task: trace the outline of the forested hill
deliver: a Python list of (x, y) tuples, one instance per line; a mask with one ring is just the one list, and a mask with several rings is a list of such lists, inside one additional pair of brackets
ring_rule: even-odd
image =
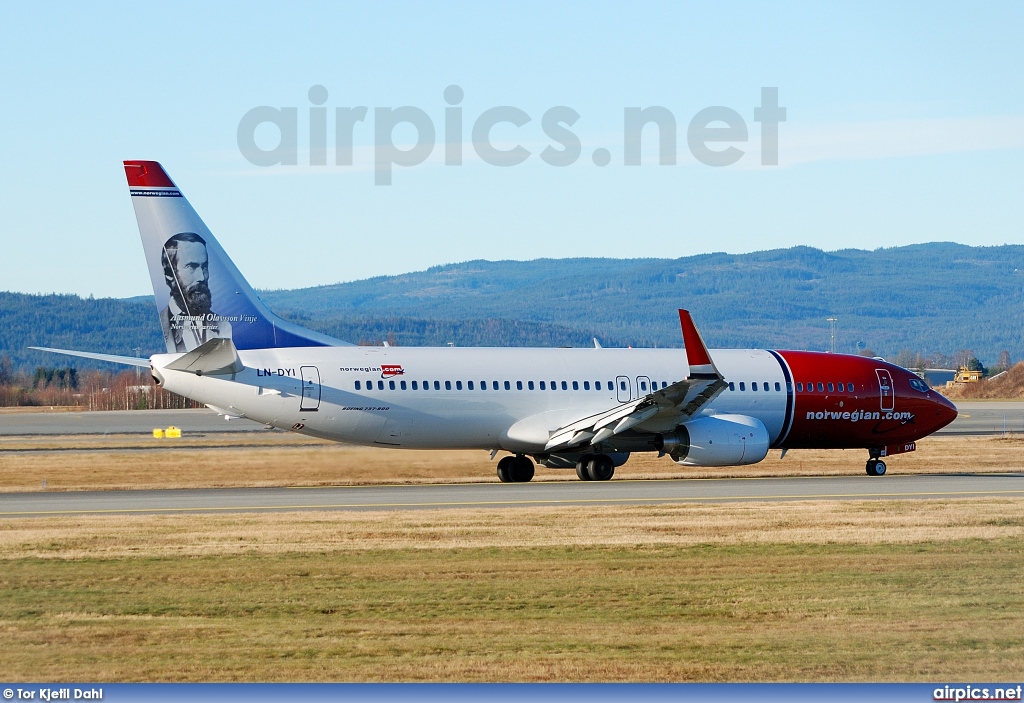
[[(932, 243), (874, 251), (848, 250), (825, 252), (807, 247), (734, 255), (717, 253), (677, 259), (581, 259), (504, 262), (475, 261), (436, 267), (420, 272), (306, 289), (261, 292), (268, 305), (282, 316), (348, 341), (379, 341), (391, 336), (398, 345), (440, 345), (583, 346), (595, 336), (606, 346), (681, 346), (675, 309), (689, 307), (710, 346), (827, 349), (829, 344), (828, 316), (837, 316), (837, 351), (854, 352), (863, 346), (890, 357), (902, 350), (949, 355), (968, 347), (989, 364), (1006, 348), (1016, 360), (1024, 356), (1024, 246), (972, 247), (948, 243)], [(163, 350), (154, 305), (147, 299), (116, 300), (0, 293), (0, 349), (20, 366), (55, 363), (57, 358), (24, 351), (27, 345), (59, 346), (131, 355), (138, 346), (146, 353)]]
[(58, 366), (73, 365), (79, 368), (90, 368), (102, 365), (89, 361), (28, 350), (29, 345), (103, 352), (134, 356), (136, 347), (144, 354), (166, 351), (152, 299), (133, 300), (81, 298), (73, 295), (34, 295), (0, 292), (0, 353), (8, 355), (17, 369), (25, 370), (37, 366)]
[(509, 262), (476, 261), (436, 267), (420, 272), (307, 289), (262, 293), (273, 309), (292, 314), (299, 310), (320, 321), (358, 316), (410, 316), (440, 320), (499, 318), (558, 324), (607, 340), (643, 346), (680, 346), (676, 311), (680, 306), (690, 309), (710, 346), (827, 349), (830, 343), (827, 316), (837, 316), (837, 352), (855, 352), (859, 345), (892, 357), (902, 349), (951, 355), (959, 349), (972, 348), (982, 359), (994, 361), (1003, 348), (1017, 360), (1024, 355), (1024, 246), (972, 247), (950, 243), (933, 243), (872, 251), (851, 249), (833, 252), (804, 247), (736, 255), (717, 253), (677, 259), (580, 259)]

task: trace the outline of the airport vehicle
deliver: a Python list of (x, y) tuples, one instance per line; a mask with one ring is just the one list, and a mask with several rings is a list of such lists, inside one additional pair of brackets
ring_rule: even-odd
[(984, 376), (984, 371), (977, 369), (970, 369), (965, 366), (960, 366), (953, 379), (947, 382), (947, 387), (953, 387), (959, 384), (972, 383), (977, 383), (981, 381)]
[(914, 450), (916, 441), (953, 421), (957, 408), (908, 370), (878, 359), (838, 354), (752, 349), (708, 350), (687, 311), (678, 310), (685, 349), (435, 348), (353, 346), (277, 318), (262, 302), (158, 162), (127, 160), (124, 164), (152, 280), (168, 352), (145, 359), (67, 350), (52, 351), (148, 368), (159, 386), (206, 404), (228, 418), (243, 417), (304, 434), (356, 444), (416, 449), (471, 448), (510, 452), (497, 463), (498, 478), (506, 482), (530, 481), (538, 463), (551, 468), (574, 469), (581, 480), (608, 480), (633, 452), (658, 452), (685, 466), (728, 466), (759, 463), (771, 448), (860, 448), (868, 450), (867, 473), (878, 477), (886, 472), (885, 456)]

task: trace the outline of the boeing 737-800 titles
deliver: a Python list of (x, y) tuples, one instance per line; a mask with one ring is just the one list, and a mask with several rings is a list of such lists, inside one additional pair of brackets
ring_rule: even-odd
[(868, 475), (885, 474), (885, 456), (914, 450), (916, 441), (953, 421), (957, 409), (912, 372), (876, 358), (800, 351), (707, 349), (687, 310), (678, 311), (685, 349), (359, 347), (300, 327), (275, 316), (260, 300), (158, 162), (126, 161), (124, 165), (153, 284), (167, 352), (143, 359), (88, 352), (48, 350), (148, 368), (159, 386), (209, 406), (227, 417), (242, 417), (304, 434), (354, 444), (415, 449), (475, 449), (510, 452), (496, 465), (499, 478), (507, 482), (530, 481), (536, 462), (550, 468), (574, 468), (581, 480), (608, 480), (633, 452), (658, 452), (685, 466), (731, 466), (760, 462), (771, 448), (866, 448)]

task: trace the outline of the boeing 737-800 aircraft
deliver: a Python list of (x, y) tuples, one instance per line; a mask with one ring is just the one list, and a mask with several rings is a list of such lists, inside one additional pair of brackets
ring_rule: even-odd
[(413, 449), (476, 449), (510, 452), (497, 465), (498, 478), (509, 483), (532, 480), (536, 462), (550, 468), (574, 468), (581, 480), (608, 480), (633, 452), (659, 452), (686, 466), (731, 466), (760, 462), (771, 448), (862, 448), (868, 450), (867, 474), (879, 476), (887, 471), (882, 457), (915, 449), (915, 441), (951, 423), (957, 409), (913, 373), (882, 360), (839, 354), (751, 349), (708, 351), (687, 311), (678, 311), (685, 349), (437, 348), (355, 346), (294, 325), (274, 315), (260, 300), (158, 162), (126, 161), (124, 165), (153, 284), (167, 351), (147, 359), (65, 350), (47, 350), (148, 368), (159, 386), (207, 405), (227, 417), (244, 417), (275, 427), (347, 443)]

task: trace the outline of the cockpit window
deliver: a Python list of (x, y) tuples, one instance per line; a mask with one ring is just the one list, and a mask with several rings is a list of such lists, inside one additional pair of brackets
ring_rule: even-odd
[(925, 393), (930, 390), (928, 386), (924, 381), (919, 378), (911, 378), (909, 382), (910, 386), (914, 389), (920, 392)]

